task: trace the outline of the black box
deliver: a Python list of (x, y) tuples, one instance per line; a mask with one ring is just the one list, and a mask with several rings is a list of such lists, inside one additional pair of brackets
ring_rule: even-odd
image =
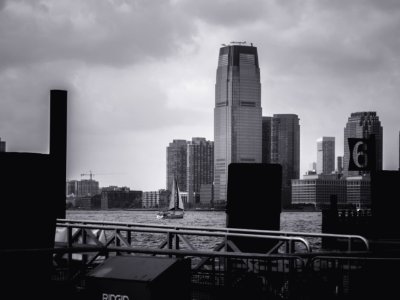
[(155, 299), (190, 299), (190, 292), (191, 274), (190, 259), (181, 259), (161, 257), (135, 256), (116, 256), (108, 259), (89, 273), (86, 278), (87, 299), (98, 300), (134, 300)]

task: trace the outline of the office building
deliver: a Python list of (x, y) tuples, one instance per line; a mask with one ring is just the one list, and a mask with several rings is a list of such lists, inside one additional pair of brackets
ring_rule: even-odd
[(204, 138), (192, 138), (192, 141), (188, 143), (187, 148), (187, 178), (188, 200), (189, 207), (193, 207), (200, 202), (200, 191), (201, 185), (208, 184), (206, 185), (213, 184), (214, 174), (214, 142), (208, 141)]
[(5, 141), (1, 141), (1, 137), (0, 140), (0, 152), (6, 152), (6, 142)]
[(268, 117), (264, 116), (262, 118), (262, 163), (271, 163), (271, 146), (272, 126), (272, 117)]
[(84, 179), (86, 180), (81, 180), (76, 182), (76, 196), (78, 197), (89, 196), (93, 196), (100, 193), (99, 186), (99, 182), (91, 179), (88, 180)]
[(317, 174), (330, 174), (335, 171), (335, 137), (322, 137), (317, 140)]
[(202, 184), (200, 188), (200, 205), (198, 206), (205, 208), (209, 208), (213, 207), (213, 188), (214, 190), (213, 184)]
[(338, 174), (342, 174), (343, 172), (343, 156), (338, 156), (337, 159), (337, 166), (336, 170)]
[(352, 205), (357, 208), (370, 208), (371, 204), (371, 182), (369, 174), (362, 176), (355, 176), (346, 178), (347, 186), (347, 203)]
[(354, 113), (352, 112), (344, 129), (344, 168), (343, 172), (345, 176), (356, 176), (370, 173), (367, 171), (349, 171), (348, 169), (349, 167), (350, 155), (354, 155), (350, 153), (348, 142), (348, 138), (359, 138), (368, 139), (373, 135), (375, 139), (375, 156), (376, 170), (382, 170), (382, 162), (383, 140), (383, 129), (380, 122), (379, 118), (375, 112), (358, 112)]
[(171, 191), (174, 177), (176, 177), (179, 188), (182, 192), (187, 190), (187, 146), (188, 142), (185, 140), (172, 140), (174, 141), (168, 145), (166, 154), (167, 164), (167, 179), (166, 188)]
[(328, 208), (330, 205), (330, 200), (332, 195), (336, 195), (338, 206), (342, 208), (348, 207), (361, 208), (370, 208), (371, 202), (370, 178), (368, 175), (362, 176), (357, 176), (344, 178), (339, 174), (335, 174), (325, 175), (322, 174), (318, 175), (305, 175), (302, 180), (292, 180), (292, 204), (312, 204), (319, 208)]
[(167, 190), (161, 189), (160, 190), (154, 191), (149, 191), (143, 192), (142, 205), (143, 208), (163, 208), (167, 207), (168, 203), (168, 199), (169, 193)]
[(214, 121), (214, 200), (215, 204), (222, 204), (226, 202), (227, 195), (228, 165), (231, 163), (261, 163), (262, 159), (262, 122), (261, 93), (260, 72), (258, 59), (257, 48), (252, 46), (231, 43), (230, 45), (220, 48), (216, 75)]
[(336, 175), (309, 175), (302, 178), (304, 179), (298, 179), (292, 180), (292, 204), (312, 204), (319, 208), (326, 208), (330, 206), (330, 200), (332, 195), (337, 195), (338, 206), (344, 206), (347, 200), (346, 189), (346, 181), (341, 179)]
[(134, 208), (138, 208), (142, 207), (142, 197), (143, 191), (133, 191), (126, 187), (118, 187), (112, 186), (110, 187), (102, 188), (101, 197), (101, 209), (121, 209)]
[(76, 180), (70, 180), (66, 182), (66, 195), (69, 196), (77, 196), (78, 192), (78, 181)]
[(282, 164), (282, 206), (287, 208), (291, 203), (291, 183), (292, 179), (299, 179), (300, 167), (300, 128), (298, 115), (293, 114), (274, 114), (272, 121), (272, 133), (271, 156), (271, 163)]

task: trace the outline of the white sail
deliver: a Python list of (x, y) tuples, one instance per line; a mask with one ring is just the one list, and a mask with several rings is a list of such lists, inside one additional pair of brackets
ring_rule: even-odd
[(177, 207), (175, 208), (182, 210), (184, 210), (183, 200), (182, 199), (178, 185), (176, 186), (177, 188), (177, 194), (178, 198), (177, 203)]
[(179, 210), (183, 210), (184, 208), (184, 207), (181, 195), (180, 196), (180, 191), (176, 180), (175, 178), (172, 187), (172, 191), (170, 196), (170, 200), (168, 210), (172, 210), (174, 211)]
[(170, 210), (174, 210), (175, 208), (176, 191), (177, 183), (176, 185), (176, 180), (175, 177), (172, 185), (172, 190), (170, 196), (169, 206), (168, 209)]

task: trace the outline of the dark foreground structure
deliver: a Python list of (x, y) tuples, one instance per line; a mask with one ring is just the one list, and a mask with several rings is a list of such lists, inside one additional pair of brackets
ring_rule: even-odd
[[(54, 238), (56, 223), (56, 219), (65, 217), (66, 150), (67, 106), (67, 91), (54, 90), (50, 91), (50, 154), (0, 152), (0, 186), (3, 191), (11, 191), (10, 195), (2, 201), (2, 215), (0, 219), (1, 249), (0, 263), (2, 275), (2, 293), (18, 298), (44, 296), (49, 291), (52, 260), (49, 253), (31, 252), (24, 252), (23, 249), (48, 249), (54, 247)], [(43, 178), (46, 178), (46, 189), (41, 189), (41, 194), (35, 193), (43, 184)]]

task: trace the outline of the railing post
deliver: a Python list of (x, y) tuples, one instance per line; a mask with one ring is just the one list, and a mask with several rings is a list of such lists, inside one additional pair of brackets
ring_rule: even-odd
[[(70, 251), (71, 248), (72, 250), (72, 228), (73, 227), (69, 226), (67, 228), (67, 247)], [(72, 254), (69, 250), (67, 256), (68, 258), (67, 264), (68, 266), (68, 277), (71, 278), (72, 274), (71, 275), (72, 258)]]
[[(80, 229), (82, 230), (82, 246), (86, 246), (87, 240), (87, 233), (85, 228)], [(82, 263), (85, 265), (87, 261), (87, 254), (83, 253), (82, 256)]]
[(130, 247), (131, 245), (131, 231), (128, 229), (126, 232), (127, 236), (127, 240), (129, 244)]

